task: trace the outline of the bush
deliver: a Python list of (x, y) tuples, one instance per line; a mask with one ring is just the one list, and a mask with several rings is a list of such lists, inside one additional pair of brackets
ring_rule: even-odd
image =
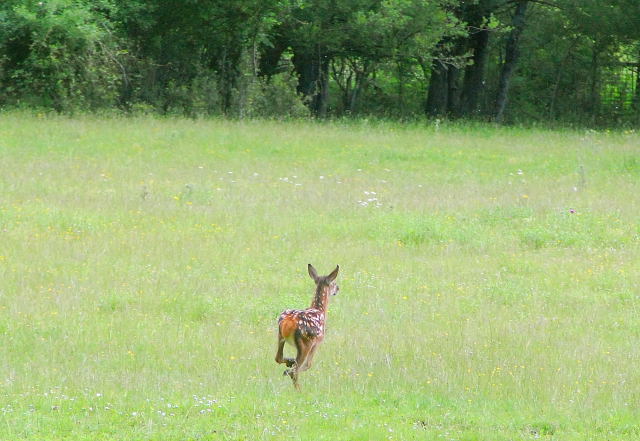
[(37, 107), (53, 108), (58, 111), (70, 111), (87, 108), (91, 109), (116, 105), (121, 77), (117, 58), (120, 52), (108, 29), (104, 18), (88, 6), (72, 0), (56, 0), (58, 1), (24, 3), (20, 6), (4, 5), (0, 11), (0, 91), (0, 103), (7, 105), (27, 105)]
[(251, 109), (248, 116), (256, 116), (269, 118), (308, 117), (310, 114), (309, 109), (305, 104), (303, 98), (298, 94), (296, 89), (297, 79), (291, 72), (284, 72), (273, 76), (269, 79), (263, 78), (257, 80), (257, 88), (253, 97)]
[(241, 60), (239, 68), (244, 74), (240, 76), (233, 91), (230, 115), (242, 118), (248, 117), (275, 118), (308, 117), (310, 112), (303, 99), (297, 92), (297, 78), (293, 73), (293, 67), (289, 62), (288, 69), (268, 77), (260, 77), (253, 74), (254, 69), (246, 52)]

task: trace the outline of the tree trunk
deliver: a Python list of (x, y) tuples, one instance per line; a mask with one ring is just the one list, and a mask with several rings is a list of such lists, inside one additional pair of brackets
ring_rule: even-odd
[(320, 117), (326, 116), (328, 96), (328, 91), (329, 69), (330, 59), (323, 49), (316, 45), (312, 49), (308, 47), (298, 47), (294, 48), (294, 55), (292, 59), (295, 69), (298, 75), (298, 82), (297, 91), (301, 94), (308, 100), (309, 106), (315, 116)]
[(425, 105), (425, 111), (428, 116), (450, 116), (457, 113), (460, 102), (460, 81), (461, 67), (465, 61), (465, 54), (467, 50), (467, 39), (460, 37), (455, 39), (447, 38), (441, 40), (438, 44), (439, 53), (441, 58), (437, 57), (431, 60), (429, 67), (423, 57), (419, 60), (426, 79), (428, 71), (430, 73), (430, 80)]
[(272, 45), (268, 45), (264, 44), (260, 46), (258, 62), (259, 67), (258, 74), (269, 78), (279, 72), (280, 61), (284, 52), (288, 47), (290, 42), (284, 37), (286, 31), (278, 30), (273, 38)]
[(447, 72), (447, 113), (452, 113), (456, 111), (460, 105), (460, 99), (459, 80), (461, 69), (453, 65), (449, 65)]
[(401, 118), (405, 118), (404, 94), (405, 73), (405, 69), (402, 61), (398, 59), (397, 64), (398, 93), (398, 106)]
[(636, 77), (635, 92), (633, 100), (633, 107), (640, 118), (640, 51), (638, 54), (638, 61), (636, 65)]
[(512, 20), (512, 29), (507, 39), (505, 50), (505, 59), (501, 71), (496, 102), (495, 121), (499, 123), (503, 122), (505, 108), (507, 103), (509, 87), (511, 78), (516, 68), (520, 52), (519, 49), (519, 40), (525, 25), (526, 17), (526, 12), (528, 5), (528, 0), (518, 1)]
[(560, 84), (565, 67), (568, 61), (571, 57), (574, 51), (575, 46), (579, 39), (574, 39), (570, 46), (568, 47), (566, 52), (564, 56), (558, 65), (556, 71), (554, 84), (552, 94), (549, 105), (549, 118), (554, 120), (555, 116), (555, 108), (558, 97), (559, 89)]
[(355, 72), (355, 83), (353, 89), (351, 90), (349, 104), (349, 111), (351, 115), (357, 113), (358, 99), (364, 86), (365, 81), (368, 74), (366, 64), (363, 70), (359, 70)]
[(313, 109), (317, 117), (321, 118), (325, 118), (327, 114), (329, 91), (329, 69), (330, 61), (328, 57), (325, 55), (320, 57), (319, 64), (319, 77), (317, 82), (319, 90), (317, 92), (314, 98), (313, 105)]
[(222, 91), (222, 110), (226, 115), (233, 110), (234, 100), (233, 92), (237, 87), (240, 76), (239, 66), (242, 55), (242, 49), (230, 44), (229, 46), (223, 46), (222, 55), (218, 62), (219, 79)]
[(434, 60), (432, 64), (427, 98), (425, 110), (428, 116), (432, 116), (433, 117), (446, 115), (448, 111), (448, 73), (447, 66), (438, 60)]
[(636, 74), (635, 96), (635, 105), (637, 110), (640, 110), (640, 61), (637, 65)]
[(599, 91), (599, 59), (600, 49), (598, 41), (594, 41), (592, 52), (591, 79), (589, 103), (591, 114), (591, 123), (595, 123), (599, 113), (599, 106), (600, 102)]
[(461, 98), (459, 114), (461, 116), (477, 115), (480, 113), (479, 100), (485, 84), (486, 67), (488, 59), (488, 54), (489, 32), (487, 29), (481, 29), (470, 36), (471, 44), (471, 48), (473, 52), (473, 64), (466, 67)]

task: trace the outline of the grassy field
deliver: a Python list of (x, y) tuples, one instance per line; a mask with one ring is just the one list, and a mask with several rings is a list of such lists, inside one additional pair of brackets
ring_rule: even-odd
[[(35, 117), (24, 114), (0, 114), (0, 440), (610, 440), (640, 439), (640, 135), (477, 126), (249, 122)], [(275, 361), (277, 315), (282, 309), (308, 307), (314, 286), (305, 269), (309, 262), (325, 274), (340, 263), (340, 293), (330, 304), (327, 335), (311, 370), (301, 374), (302, 391), (298, 394)]]

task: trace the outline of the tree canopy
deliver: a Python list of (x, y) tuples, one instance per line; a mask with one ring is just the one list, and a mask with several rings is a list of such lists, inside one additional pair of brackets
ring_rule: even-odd
[(434, 118), (472, 118), (502, 122), (549, 121), (583, 124), (637, 124), (640, 120), (640, 2), (634, 0), (151, 0), (4, 0), (0, 5), (0, 107), (37, 107), (69, 112), (111, 108), (192, 115), (268, 116), (371, 116), (409, 118), (428, 115)]

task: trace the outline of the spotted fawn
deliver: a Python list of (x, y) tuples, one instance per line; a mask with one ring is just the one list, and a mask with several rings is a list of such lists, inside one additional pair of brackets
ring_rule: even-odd
[[(284, 363), (289, 368), (284, 371), (284, 375), (290, 376), (296, 389), (299, 389), (298, 378), (299, 373), (310, 368), (315, 353), (324, 338), (325, 326), (329, 297), (338, 293), (339, 288), (335, 281), (339, 270), (339, 265), (328, 276), (319, 276), (313, 266), (309, 263), (308, 268), (309, 275), (317, 285), (311, 306), (307, 309), (302, 310), (290, 309), (283, 311), (278, 318), (278, 346), (275, 361), (280, 364)], [(288, 343), (296, 348), (297, 352), (296, 358), (283, 358), (283, 350), (285, 343)]]

